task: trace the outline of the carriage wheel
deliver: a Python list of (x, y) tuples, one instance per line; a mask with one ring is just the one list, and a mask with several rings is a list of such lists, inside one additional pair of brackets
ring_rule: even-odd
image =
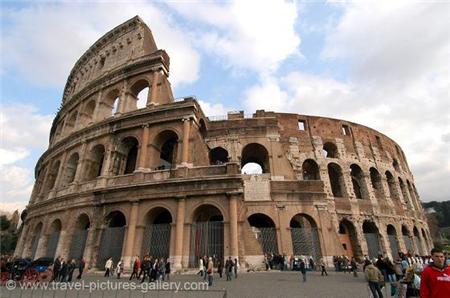
[(38, 281), (41, 283), (47, 283), (51, 282), (51, 281), (53, 277), (53, 270), (50, 268), (47, 269), (47, 270), (40, 273), (39, 272), (39, 276)]
[(9, 272), (1, 272), (0, 277), (0, 286), (5, 286), (7, 281), (9, 280), (10, 274)]
[(34, 283), (38, 280), (39, 274), (39, 273), (36, 269), (32, 268), (28, 268), (24, 273), (22, 278), (22, 282), (29, 283)]

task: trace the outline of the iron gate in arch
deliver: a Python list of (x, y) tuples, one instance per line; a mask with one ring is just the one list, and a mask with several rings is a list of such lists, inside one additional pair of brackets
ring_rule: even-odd
[(406, 248), (408, 252), (413, 253), (414, 253), (413, 244), (411, 239), (410, 236), (404, 235), (403, 238), (405, 245)]
[(414, 236), (414, 238), (417, 248), (416, 254), (423, 255), (425, 255), (423, 251), (422, 241), (421, 240), (418, 236)]
[(40, 237), (40, 233), (39, 235), (35, 235), (33, 238), (31, 248), (31, 259), (34, 259), (36, 254), (39, 241)]
[(278, 253), (277, 236), (275, 227), (259, 227), (261, 228), (256, 228), (258, 231), (257, 236), (258, 234), (258, 240), (260, 243), (264, 254), (265, 253)]
[(125, 233), (125, 227), (109, 227), (104, 229), (101, 239), (97, 260), (97, 268), (103, 268), (108, 258), (112, 257), (114, 264), (118, 264), (117, 263), (121, 257), (124, 237)]
[(197, 267), (198, 263), (198, 259), (203, 256), (214, 256), (218, 259), (223, 260), (224, 252), (224, 225), (222, 221), (207, 221), (203, 222), (196, 222), (192, 224), (191, 233), (191, 241), (190, 250), (189, 267)]
[(74, 259), (78, 260), (82, 258), (84, 253), (86, 241), (87, 240), (88, 230), (78, 230), (76, 231), (75, 231), (72, 237), (72, 239), (69, 256), (70, 259)]
[(368, 249), (368, 254), (370, 258), (375, 258), (378, 256), (380, 249), (379, 242), (379, 238), (377, 233), (364, 233)]
[(142, 248), (142, 255), (148, 254), (155, 258), (168, 258), (170, 253), (170, 246), (171, 224), (169, 223), (165, 223), (161, 224), (152, 224), (145, 227)]
[(57, 231), (50, 234), (49, 237), (47, 245), (46, 253), (46, 257), (53, 258), (55, 258), (55, 255), (57, 247), (59, 241), (60, 233), (61, 232)]
[(318, 233), (317, 228), (291, 228), (291, 236), (293, 247), (293, 251), (294, 255), (312, 256), (314, 260), (319, 260), (321, 257), (321, 253), (319, 237)]
[(388, 237), (390, 245), (392, 256), (393, 259), (395, 260), (398, 255), (399, 249), (397, 237), (396, 235), (388, 235)]

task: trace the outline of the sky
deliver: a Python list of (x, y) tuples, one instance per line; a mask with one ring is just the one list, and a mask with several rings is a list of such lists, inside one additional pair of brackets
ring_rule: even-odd
[(0, 212), (24, 208), (29, 200), (34, 181), (34, 167), (41, 154), (47, 149), (50, 126), (60, 104), (66, 79), (76, 60), (103, 34), (138, 14), (151, 29), (158, 47), (167, 51), (171, 58), (170, 77), (175, 97), (196, 96), (207, 116), (224, 116), (229, 111), (244, 110), (248, 115), (259, 109), (339, 118), (355, 122), (374, 128), (395, 140), (404, 150), (415, 179), (415, 184), (423, 201), (450, 201), (450, 64), (450, 6), (449, 1), (244, 1), (4, 1), (0, 2), (1, 23), (0, 64), (0, 141)]

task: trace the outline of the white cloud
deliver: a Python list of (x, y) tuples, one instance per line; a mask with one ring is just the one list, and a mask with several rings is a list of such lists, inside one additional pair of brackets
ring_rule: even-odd
[(206, 26), (202, 29), (198, 29), (195, 33), (203, 49), (212, 54), (219, 55), (227, 66), (237, 69), (248, 69), (263, 73), (270, 73), (277, 69), (281, 62), (291, 55), (300, 54), (298, 50), (300, 39), (294, 29), (295, 22), (297, 18), (297, 11), (295, 3), (287, 1), (233, 1), (229, 3), (192, 3), (168, 2), (171, 7), (191, 21), (195, 20)]
[(190, 44), (185, 32), (172, 21), (168, 15), (157, 9), (154, 5), (139, 1), (116, 3), (73, 3), (69, 2), (51, 3), (41, 3), (23, 8), (5, 10), (2, 15), (8, 27), (3, 29), (2, 44), (2, 55), (8, 58), (2, 68), (10, 71), (14, 70), (34, 84), (57, 86), (63, 87), (71, 69), (79, 57), (101, 36), (119, 24), (139, 14), (152, 30), (158, 46), (162, 49), (166, 49), (172, 60), (171, 76), (173, 85), (193, 82), (198, 78), (199, 66), (199, 55)]
[(227, 112), (231, 111), (234, 109), (225, 107), (223, 104), (219, 103), (212, 103), (200, 100), (199, 99), (199, 103), (202, 109), (202, 110), (207, 117), (212, 117), (223, 116), (227, 115)]
[(13, 208), (17, 209), (21, 206), (24, 206), (28, 203), (33, 186), (34, 180), (33, 175), (33, 171), (30, 169), (13, 165), (7, 165), (5, 166), (0, 166), (0, 170), (2, 174), (0, 177), (0, 197), (1, 195), (0, 209), (4, 210), (8, 207), (7, 211), (14, 211), (8, 208)]

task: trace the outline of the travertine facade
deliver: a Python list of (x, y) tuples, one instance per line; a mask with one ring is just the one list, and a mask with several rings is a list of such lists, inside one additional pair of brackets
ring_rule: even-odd
[[(257, 111), (250, 117), (244, 117), (243, 113), (229, 113), (227, 119), (217, 120), (207, 119), (195, 98), (174, 101), (169, 80), (169, 57), (165, 51), (157, 49), (150, 30), (139, 17), (135, 17), (104, 35), (78, 60), (70, 74), (65, 89), (61, 108), (53, 123), (48, 150), (41, 157), (36, 166), (36, 181), (28, 207), (26, 220), (15, 254), (25, 257), (57, 256), (76, 258), (83, 256), (90, 267), (101, 267), (106, 256), (123, 257), (127, 267), (131, 257), (148, 253), (160, 257), (170, 257), (174, 268), (179, 269), (194, 266), (199, 254), (239, 257), (242, 264), (260, 264), (264, 251), (329, 258), (334, 255), (393, 254), (400, 250), (425, 255), (432, 243), (412, 174), (401, 148), (392, 140), (377, 131), (348, 121), (303, 115)], [(241, 167), (250, 162), (261, 165), (263, 173), (258, 175), (241, 174)], [(137, 108), (138, 93), (148, 86), (149, 90), (145, 107)]]

